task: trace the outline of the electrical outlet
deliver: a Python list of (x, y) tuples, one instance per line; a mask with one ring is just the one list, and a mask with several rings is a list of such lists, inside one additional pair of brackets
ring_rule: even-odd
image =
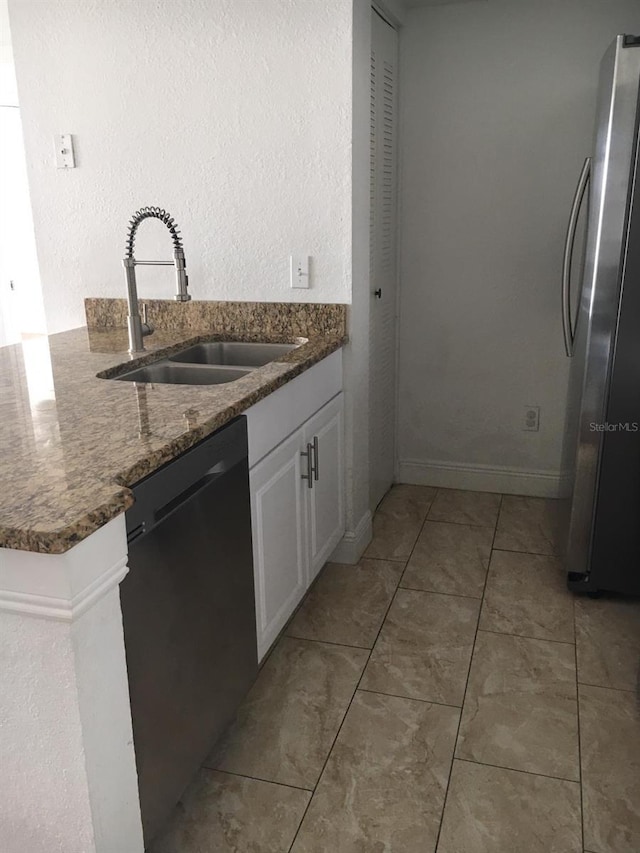
[(523, 430), (528, 431), (539, 431), (540, 423), (540, 406), (526, 406), (524, 410), (524, 421)]

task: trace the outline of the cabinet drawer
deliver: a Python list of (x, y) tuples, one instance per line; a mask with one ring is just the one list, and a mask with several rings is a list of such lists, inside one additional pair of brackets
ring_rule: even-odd
[(261, 400), (246, 411), (248, 427), (249, 463), (250, 469), (268, 453), (296, 430), (326, 403), (342, 390), (343, 379), (342, 370), (342, 351), (338, 350), (313, 366), (287, 384)]

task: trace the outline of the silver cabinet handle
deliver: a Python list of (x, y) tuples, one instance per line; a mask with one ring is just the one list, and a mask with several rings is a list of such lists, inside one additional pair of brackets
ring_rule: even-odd
[(317, 436), (314, 436), (313, 441), (313, 454), (314, 462), (313, 469), (314, 479), (317, 481), (319, 478), (319, 441)]
[(582, 168), (572, 205), (566, 237), (563, 262), (562, 281), (562, 321), (566, 355), (570, 358), (573, 354), (573, 346), (575, 334), (575, 328), (571, 318), (571, 276), (572, 262), (577, 224), (585, 192), (590, 180), (591, 164), (591, 158), (587, 157)]
[(306, 458), (306, 463), (307, 473), (301, 475), (303, 480), (307, 480), (308, 489), (313, 489), (314, 472), (313, 467), (313, 446), (310, 442), (306, 444), (307, 449), (306, 452), (301, 452), (301, 456)]

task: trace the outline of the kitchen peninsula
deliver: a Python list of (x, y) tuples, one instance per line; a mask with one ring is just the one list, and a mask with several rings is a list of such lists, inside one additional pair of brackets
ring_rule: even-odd
[[(0, 530), (0, 614), (3, 686), (0, 710), (5, 798), (11, 805), (26, 850), (142, 850), (142, 843), (118, 586), (128, 571), (124, 512), (132, 503), (130, 487), (331, 355), (345, 343), (345, 306), (335, 305), (228, 303), (148, 303), (157, 332), (145, 341), (149, 352), (131, 362), (127, 352), (124, 300), (86, 300), (89, 326), (0, 349), (0, 380), (2, 387)], [(153, 361), (200, 340), (232, 340), (296, 343), (292, 352), (230, 383), (212, 386), (144, 384), (113, 381), (123, 363), (129, 367)], [(26, 811), (32, 799), (22, 795), (35, 787), (40, 792), (38, 815)]]

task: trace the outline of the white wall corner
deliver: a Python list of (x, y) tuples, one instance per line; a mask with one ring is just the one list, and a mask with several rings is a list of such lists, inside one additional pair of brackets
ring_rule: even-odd
[(142, 853), (143, 843), (118, 584), (127, 573), (127, 548), (124, 515), (119, 516), (64, 554), (52, 555), (0, 548), (0, 680), (4, 687), (0, 694), (0, 752), (3, 768), (0, 802), (0, 849), (9, 853), (49, 853), (53, 849), (79, 853), (108, 853), (115, 850)]
[(372, 538), (372, 517), (371, 513), (368, 509), (363, 515), (354, 530), (347, 530), (342, 539), (330, 557), (330, 561), (345, 564), (357, 564)]
[(398, 481), (402, 483), (457, 489), (551, 498), (556, 498), (561, 495), (563, 486), (560, 471), (537, 470), (459, 463), (453, 463), (431, 460), (400, 460), (398, 464)]

